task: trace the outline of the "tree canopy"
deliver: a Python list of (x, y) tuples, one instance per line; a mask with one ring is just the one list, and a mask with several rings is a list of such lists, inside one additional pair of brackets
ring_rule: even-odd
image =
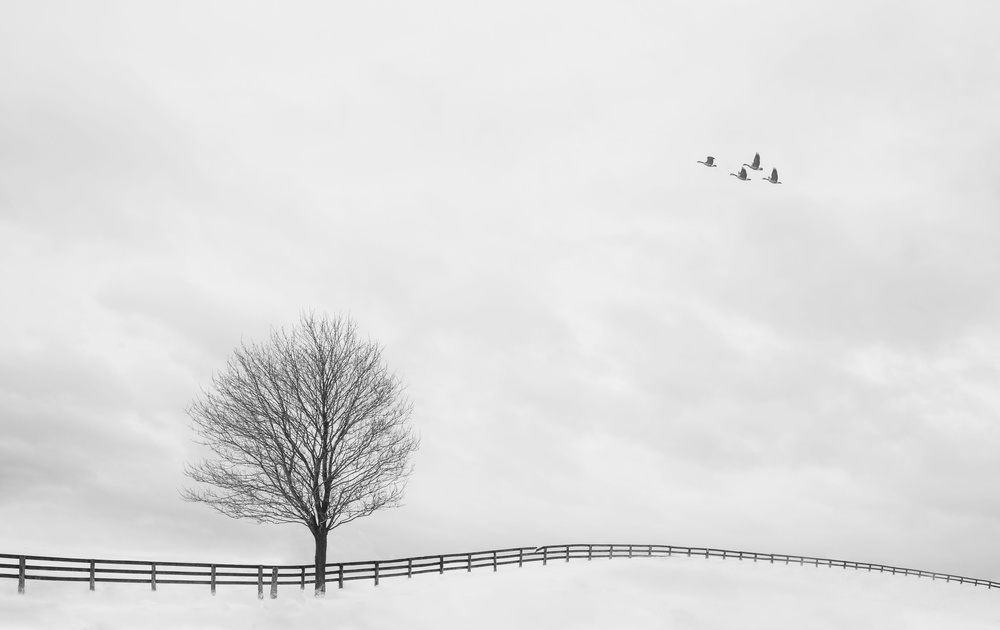
[(216, 457), (186, 467), (186, 475), (211, 487), (183, 490), (184, 499), (206, 503), (227, 516), (265, 523), (305, 523), (316, 540), (316, 593), (325, 591), (326, 538), (330, 530), (381, 509), (400, 505), (411, 466), (408, 459), (420, 442), (407, 425), (413, 409), (398, 378), (386, 368), (379, 344), (358, 338), (356, 324), (347, 317), (327, 318), (303, 313), (299, 324), (289, 332), (275, 330), (265, 344), (243, 344), (233, 352), (226, 369), (213, 376), (211, 386), (187, 408), (202, 442)]

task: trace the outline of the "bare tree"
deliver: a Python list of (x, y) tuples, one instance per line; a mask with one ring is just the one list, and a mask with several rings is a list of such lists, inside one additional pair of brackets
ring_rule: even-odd
[(226, 370), (213, 376), (211, 389), (190, 405), (188, 412), (204, 443), (217, 457), (185, 468), (188, 477), (215, 487), (181, 492), (186, 500), (204, 502), (225, 515), (265, 523), (305, 523), (315, 539), (316, 596), (324, 593), (328, 533), (337, 527), (383, 508), (399, 506), (410, 468), (408, 459), (419, 443), (406, 424), (413, 410), (397, 377), (387, 371), (379, 344), (357, 339), (356, 324), (348, 318), (331, 318), (302, 314), (300, 324), (289, 332), (274, 330), (268, 343), (260, 345), (241, 344), (229, 361)]

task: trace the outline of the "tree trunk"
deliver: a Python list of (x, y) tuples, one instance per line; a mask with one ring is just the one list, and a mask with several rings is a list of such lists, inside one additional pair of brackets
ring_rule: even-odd
[(313, 532), (315, 540), (315, 590), (314, 595), (318, 597), (325, 595), (326, 587), (326, 577), (325, 573), (327, 550), (327, 540), (328, 532), (324, 529)]

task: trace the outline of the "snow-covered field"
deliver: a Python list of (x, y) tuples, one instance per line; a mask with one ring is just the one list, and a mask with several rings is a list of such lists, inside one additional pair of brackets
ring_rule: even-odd
[(0, 581), (0, 628), (7, 630), (36, 629), (171, 629), (385, 628), (414, 629), (468, 628), (483, 629), (547, 628), (768, 629), (954, 629), (1000, 629), (1000, 590), (852, 570), (778, 565), (748, 561), (683, 558), (638, 558), (551, 563), (547, 566), (501, 567), (497, 573), (481, 569), (383, 580), (377, 588), (370, 583), (348, 582), (343, 590), (332, 589), (324, 600), (292, 587), (283, 587), (277, 600), (257, 600), (255, 587), (221, 587), (214, 598), (206, 588), (164, 585), (155, 594), (142, 585), (100, 585), (91, 593), (84, 584), (27, 582), (27, 594), (18, 596), (15, 580)]

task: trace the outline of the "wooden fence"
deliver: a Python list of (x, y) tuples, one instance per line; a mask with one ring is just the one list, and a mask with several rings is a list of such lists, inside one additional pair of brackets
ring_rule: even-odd
[[(623, 544), (565, 544), (404, 558), (391, 560), (332, 563), (326, 565), (326, 584), (343, 588), (344, 582), (354, 580), (371, 580), (377, 587), (381, 579), (447, 571), (487, 568), (497, 571), (499, 566), (540, 562), (544, 565), (548, 562), (621, 558), (678, 556), (729, 559), (872, 571), (973, 585), (1000, 588), (1000, 582), (886, 565), (804, 556), (726, 550), (713, 548)], [(99, 583), (133, 583), (150, 584), (154, 592), (160, 584), (207, 585), (214, 596), (218, 585), (257, 585), (258, 598), (263, 598), (266, 584), (271, 598), (276, 598), (279, 585), (305, 587), (315, 583), (314, 565), (256, 565), (197, 563), (158, 561), (92, 559), (0, 554), (0, 578), (17, 579), (19, 593), (24, 593), (26, 580), (38, 580), (88, 583), (91, 591)]]

